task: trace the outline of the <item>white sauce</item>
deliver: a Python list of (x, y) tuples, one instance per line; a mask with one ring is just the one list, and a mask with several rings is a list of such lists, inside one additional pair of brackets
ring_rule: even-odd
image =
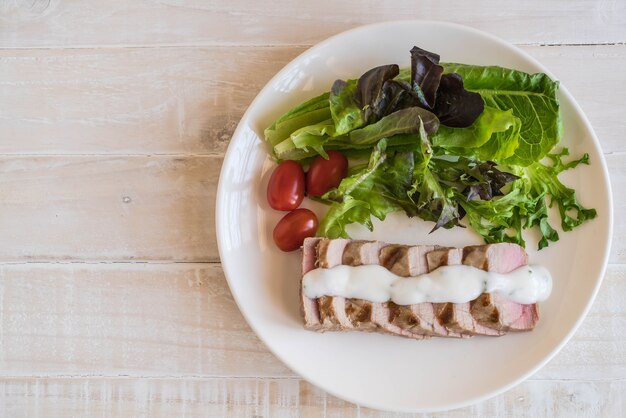
[(480, 294), (497, 292), (520, 304), (529, 304), (546, 300), (552, 291), (552, 279), (548, 269), (537, 265), (526, 265), (506, 274), (499, 274), (464, 265), (442, 266), (429, 273), (413, 277), (402, 277), (394, 274), (380, 265), (365, 265), (355, 267), (340, 265), (329, 269), (319, 268), (310, 271), (303, 276), (303, 287), (305, 296), (309, 298), (318, 298), (322, 296), (336, 296), (361, 299), (379, 303), (391, 301), (399, 305), (408, 305), (426, 302), (439, 303), (447, 302), (464, 303), (476, 299)]

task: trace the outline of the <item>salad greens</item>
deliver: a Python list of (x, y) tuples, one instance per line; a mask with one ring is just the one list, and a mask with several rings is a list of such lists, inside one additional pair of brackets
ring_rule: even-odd
[[(558, 98), (557, 100), (558, 83), (553, 81), (546, 74), (537, 74), (531, 75), (519, 71), (495, 67), (482, 67), (457, 64), (450, 64), (445, 66), (446, 70), (458, 74), (462, 77), (467, 88), (480, 94), (486, 106), (504, 111), (510, 110), (513, 116), (519, 120), (515, 122), (519, 127), (519, 132), (511, 131), (509, 135), (503, 135), (498, 142), (506, 143), (508, 139), (518, 140), (511, 156), (495, 159), (495, 154), (483, 153), (482, 158), (491, 159), (501, 164), (528, 166), (544, 157), (558, 143), (561, 133), (561, 125)], [(443, 138), (439, 139), (440, 146), (446, 147), (445, 132)], [(498, 148), (491, 146), (492, 151)]]
[(434, 223), (433, 230), (467, 225), (481, 235), (486, 242), (514, 242), (524, 246), (522, 230), (537, 227), (540, 234), (539, 249), (559, 239), (558, 233), (548, 222), (548, 207), (558, 205), (562, 230), (567, 231), (596, 216), (596, 210), (584, 208), (578, 201), (574, 190), (563, 185), (558, 178), (560, 172), (589, 162), (588, 154), (566, 163), (567, 148), (554, 153), (562, 129), (557, 95), (558, 83), (544, 74), (531, 74), (495, 66), (480, 66), (440, 62), (437, 54), (415, 47), (411, 51), (411, 67), (402, 70), (395, 64), (373, 68), (355, 80), (336, 80), (330, 91), (297, 106), (279, 118), (265, 130), (265, 138), (277, 159), (305, 160), (318, 155), (327, 158), (327, 150), (369, 153), (369, 163), (354, 165), (338, 187), (318, 198), (330, 207), (319, 227), (318, 235), (329, 237), (347, 237), (346, 225), (358, 223), (372, 229), (372, 216), (382, 220), (391, 212), (403, 211), (410, 217), (416, 216)]

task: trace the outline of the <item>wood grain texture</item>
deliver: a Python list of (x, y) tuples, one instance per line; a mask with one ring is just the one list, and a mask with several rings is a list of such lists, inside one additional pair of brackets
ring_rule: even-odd
[[(0, 376), (90, 376), (177, 377), (201, 378), (216, 377), (297, 377), (266, 349), (246, 324), (233, 300), (218, 264), (183, 264), (127, 263), (99, 264), (31, 264), (0, 264), (0, 342)], [(572, 379), (593, 380), (626, 379), (626, 366), (623, 355), (626, 351), (626, 335), (620, 331), (626, 327), (626, 265), (611, 265), (591, 312), (571, 341), (536, 377), (544, 379)]]
[[(4, 99), (11, 106), (0, 106), (0, 140), (0, 154), (223, 154), (238, 122), (249, 104), (268, 80), (288, 62), (304, 51), (304, 47), (282, 47), (241, 47), (153, 48), (37, 50), (0, 50), (0, 88)], [(548, 67), (572, 93), (586, 113), (600, 138), (604, 152), (626, 152), (626, 142), (622, 140), (626, 127), (621, 94), (606, 94), (607, 91), (622, 91), (626, 88), (620, 68), (626, 67), (626, 45), (584, 46), (523, 47), (523, 49)]]
[(12, 105), (0, 107), (0, 139), (0, 154), (223, 154), (238, 122), (246, 108), (267, 81), (286, 63), (305, 49), (300, 47), (236, 48), (138, 48), (91, 50), (0, 50), (0, 87), (5, 100)]
[(8, 379), (0, 383), (0, 414), (14, 418), (33, 418), (57, 416), (78, 416), (86, 418), (106, 416), (161, 417), (214, 417), (295, 418), (375, 418), (444, 417), (512, 417), (521, 416), (565, 418), (578, 417), (621, 418), (625, 406), (621, 396), (626, 390), (626, 381), (559, 381), (529, 380), (500, 396), (471, 407), (427, 415), (384, 412), (356, 406), (336, 398), (299, 379), (206, 379), (200, 380), (166, 379), (104, 379), (96, 381), (88, 379)]
[[(2, 198), (2, 214), (0, 218), (0, 234), (11, 241), (11, 245), (0, 246), (0, 261), (21, 261), (66, 260), (109, 261), (148, 260), (197, 262), (218, 262), (219, 257), (215, 235), (215, 197), (222, 158), (217, 156), (86, 156), (16, 157), (0, 157), (0, 194)], [(626, 262), (626, 242), (618, 239), (626, 233), (626, 220), (620, 214), (626, 210), (626, 196), (622, 193), (615, 193), (615, 215), (614, 241), (610, 261), (620, 263)], [(614, 189), (618, 191), (626, 189), (626, 153), (606, 154)], [(582, 202), (590, 206), (594, 202)]]
[(336, 33), (364, 24), (389, 20), (406, 19), (443, 20), (466, 24), (492, 33), (514, 43), (563, 44), (622, 42), (626, 40), (626, 5), (620, 1), (544, 1), (540, 0), (492, 2), (485, 0), (468, 2), (462, 1), (430, 1), (417, 2), (406, 0), (387, 2), (369, 0), (361, 2), (305, 1), (295, 6), (289, 0), (276, 0), (272, 2), (175, 0), (129, 2), (122, 0), (84, 2), (79, 0), (1, 0), (0, 5), (0, 47), (53, 47), (66, 46), (137, 45), (294, 44), (312, 44)]
[(219, 264), (135, 264), (0, 265), (0, 342), (0, 375), (9, 376), (75, 375), (82, 376), (219, 376), (294, 376), (263, 345), (247, 325), (232, 298)]
[(573, 338), (553, 360), (530, 379), (502, 395), (469, 408), (428, 416), (465, 417), (536, 416), (622, 417), (626, 406), (626, 241), (626, 204), (625, 89), (623, 70), (626, 63), (626, 2), (620, 0), (438, 1), (315, 1), (115, 0), (0, 0), (0, 237), (0, 416), (13, 418), (62, 416), (203, 417), (412, 417), (417, 415), (372, 411), (335, 398), (299, 379), (268, 351), (248, 327), (233, 300), (221, 270), (215, 240), (214, 212), (217, 178), (224, 153), (239, 118), (264, 84), (282, 67), (306, 48), (332, 35), (363, 24), (398, 19), (435, 19), (461, 23), (486, 31), (518, 45), (548, 67), (574, 95), (595, 128), (608, 161), (614, 193), (615, 225), (611, 262), (595, 305)]
[(215, 238), (215, 196), (221, 163), (221, 157), (68, 157), (8, 158), (0, 159), (0, 192), (2, 196), (2, 214), (0, 221), (0, 233), (12, 243), (0, 247), (0, 260), (144, 260), (215, 261), (219, 260)]

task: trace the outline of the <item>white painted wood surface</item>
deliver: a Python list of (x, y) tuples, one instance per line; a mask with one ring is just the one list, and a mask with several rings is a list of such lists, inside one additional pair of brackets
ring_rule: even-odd
[(443, 20), (466, 24), (495, 33), (515, 43), (552, 44), (613, 43), (623, 42), (626, 31), (626, 4), (618, 0), (557, 0), (497, 1), (429, 0), (417, 2), (410, 0), (389, 1), (371, 0), (360, 1), (306, 0), (295, 4), (289, 0), (271, 0), (261, 1), (239, 0), (224, 1), (214, 0), (138, 0), (131, 2), (124, 0), (95, 1), (69, 0), (1, 0), (3, 34), (0, 46), (10, 48), (71, 46), (86, 47), (108, 45), (120, 46), (137, 45), (277, 45), (309, 45), (339, 32), (364, 24), (387, 20), (412, 19)]
[[(358, 407), (333, 397), (302, 380), (285, 378), (271, 379), (230, 378), (184, 379), (76, 379), (42, 378), (26, 380), (6, 379), (0, 383), (0, 390), (10, 402), (0, 406), (0, 415), (14, 418), (70, 416), (85, 417), (117, 416), (122, 417), (229, 417), (327, 418), (406, 418), (419, 416), (412, 414), (398, 414)], [(625, 381), (605, 381), (531, 380), (523, 383), (503, 395), (471, 407), (450, 412), (427, 415), (433, 417), (551, 417), (556, 416), (571, 417), (621, 417), (624, 410), (623, 396), (626, 388)]]
[(615, 202), (614, 243), (605, 280), (593, 308), (572, 340), (550, 363), (523, 384), (485, 403), (435, 416), (624, 416), (626, 393), (626, 257), (626, 196), (626, 100), (626, 1), (423, 1), (308, 1), (304, 2), (239, 0), (228, 2), (189, 0), (148, 1), (0, 0), (0, 237), (0, 417), (105, 416), (398, 417), (402, 415), (364, 409), (335, 398), (299, 379), (265, 348), (244, 321), (233, 300), (221, 271), (215, 240), (214, 202), (220, 164), (233, 130), (250, 101), (273, 74), (310, 45), (343, 30), (375, 21), (415, 18), (450, 20), (488, 31), (518, 45), (545, 64), (577, 98), (598, 133), (610, 170)]

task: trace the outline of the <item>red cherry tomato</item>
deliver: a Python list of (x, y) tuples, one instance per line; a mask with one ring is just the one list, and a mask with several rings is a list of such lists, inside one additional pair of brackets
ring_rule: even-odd
[(267, 191), (267, 197), (269, 204), (273, 209), (286, 211), (296, 209), (301, 203), (304, 197), (305, 179), (304, 171), (299, 163), (291, 160), (285, 160), (275, 169), (270, 178)]
[(306, 177), (307, 194), (310, 196), (321, 196), (329, 190), (339, 185), (342, 179), (347, 176), (348, 166), (348, 160), (344, 155), (336, 151), (329, 151), (328, 154), (329, 159), (327, 160), (320, 156), (315, 159), (311, 165)]
[(288, 252), (296, 250), (301, 247), (305, 238), (314, 236), (318, 227), (318, 220), (315, 214), (308, 209), (300, 208), (290, 212), (279, 221), (273, 231), (273, 238), (277, 246), (283, 251)]

